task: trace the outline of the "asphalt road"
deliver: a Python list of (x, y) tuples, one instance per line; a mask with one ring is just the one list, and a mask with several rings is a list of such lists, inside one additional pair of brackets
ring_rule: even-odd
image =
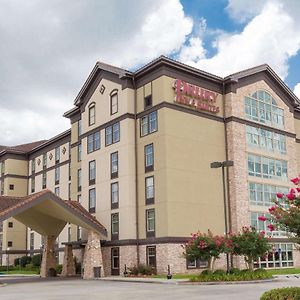
[(217, 285), (180, 285), (152, 283), (119, 282), (105, 281), (64, 280), (32, 282), (9, 284), (0, 288), (0, 299), (3, 300), (65, 300), (88, 300), (92, 299), (115, 300), (140, 299), (144, 300), (149, 299), (168, 299), (172, 300), (181, 299), (193, 299), (218, 300), (222, 299), (237, 300), (250, 300), (259, 299), (264, 291), (274, 288), (289, 286), (300, 286), (300, 279), (294, 277), (292, 278), (282, 278), (274, 282), (251, 284)]

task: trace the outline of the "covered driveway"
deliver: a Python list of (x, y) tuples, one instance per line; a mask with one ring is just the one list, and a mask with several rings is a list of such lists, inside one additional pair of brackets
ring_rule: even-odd
[[(42, 191), (25, 197), (20, 197), (0, 196), (0, 222), (12, 217), (26, 226), (31, 228), (43, 236), (45, 241), (43, 252), (40, 276), (45, 277), (51, 276), (51, 272), (54, 268), (56, 264), (55, 253), (54, 249), (56, 239), (67, 223), (75, 224), (88, 230), (88, 241), (86, 245), (85, 250), (83, 265), (84, 272), (83, 277), (86, 279), (93, 278), (97, 272), (102, 274), (105, 272), (99, 272), (103, 267), (100, 239), (107, 239), (107, 231), (103, 225), (76, 201), (67, 200), (63, 200), (49, 190)], [(72, 250), (72, 245), (66, 244), (65, 248), (62, 276), (70, 276), (75, 274), (75, 269)]]

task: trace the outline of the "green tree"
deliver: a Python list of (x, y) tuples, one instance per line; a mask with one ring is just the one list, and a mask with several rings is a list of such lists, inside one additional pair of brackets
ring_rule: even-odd
[(223, 236), (218, 235), (214, 236), (210, 230), (207, 234), (198, 232), (199, 233), (192, 234), (191, 238), (185, 246), (185, 250), (184, 254), (187, 259), (191, 261), (199, 259), (204, 261), (208, 261), (209, 270), (213, 270), (214, 268), (215, 261), (220, 258), (220, 254), (229, 251), (227, 246), (227, 239)]
[(254, 270), (254, 261), (258, 260), (260, 256), (261, 257), (266, 255), (271, 246), (269, 244), (264, 232), (259, 232), (253, 227), (243, 227), (241, 231), (237, 234), (231, 235), (232, 247), (232, 254), (244, 256), (245, 262), (249, 270)]

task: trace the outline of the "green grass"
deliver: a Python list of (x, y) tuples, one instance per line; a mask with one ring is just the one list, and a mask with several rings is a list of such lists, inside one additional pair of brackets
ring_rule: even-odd
[(39, 270), (26, 270), (22, 269), (20, 270), (9, 270), (8, 272), (6, 271), (0, 271), (0, 274), (3, 275), (28, 275), (39, 274)]
[(300, 268), (289, 268), (285, 269), (268, 269), (267, 272), (272, 275), (277, 275), (294, 274), (300, 274)]
[[(300, 274), (300, 268), (289, 268), (285, 269), (271, 269), (265, 270), (271, 275), (281, 275), (296, 274)], [(172, 280), (173, 279), (191, 279), (197, 276), (199, 274), (173, 274)], [(166, 275), (153, 275), (150, 277), (155, 278), (162, 278), (162, 279), (166, 278)]]

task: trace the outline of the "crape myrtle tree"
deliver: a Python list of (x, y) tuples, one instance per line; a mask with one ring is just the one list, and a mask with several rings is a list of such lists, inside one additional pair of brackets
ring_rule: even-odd
[(210, 230), (207, 234), (198, 232), (194, 234), (193, 233), (191, 238), (185, 246), (184, 256), (190, 261), (199, 259), (204, 261), (208, 261), (208, 269), (212, 271), (214, 270), (215, 261), (220, 258), (221, 253), (229, 253), (233, 255), (239, 255), (244, 257), (246, 265), (249, 270), (253, 270), (254, 266), (254, 261), (258, 260), (258, 257), (265, 256), (270, 248), (270, 246), (264, 232), (259, 232), (253, 227), (243, 227), (241, 231), (236, 234), (232, 234), (230, 233), (224, 236), (220, 235), (214, 236)]
[(270, 219), (273, 224), (269, 228), (271, 231), (275, 229), (286, 230), (290, 234), (290, 238), (296, 243), (300, 243), (300, 189), (299, 185), (300, 183), (300, 178), (296, 177), (290, 181), (294, 183), (295, 187), (290, 189), (289, 193), (285, 195), (281, 193), (276, 194), (277, 198), (274, 205), (269, 208), (270, 215)]
[(185, 249), (184, 256), (190, 261), (197, 260), (208, 261), (208, 270), (214, 270), (215, 261), (220, 258), (221, 253), (225, 253), (230, 250), (230, 245), (228, 244), (228, 240), (223, 236), (216, 235), (215, 237), (209, 229), (207, 234), (199, 232), (192, 234), (192, 236), (184, 247)]

